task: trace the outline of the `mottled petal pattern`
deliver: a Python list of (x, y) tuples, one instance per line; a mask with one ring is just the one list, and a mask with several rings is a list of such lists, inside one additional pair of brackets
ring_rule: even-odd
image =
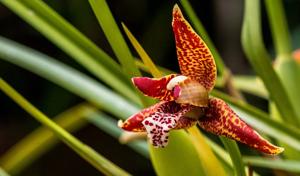
[(142, 132), (146, 131), (144, 126), (142, 123), (142, 121), (146, 118), (147, 118), (156, 112), (162, 105), (166, 103), (162, 101), (158, 103), (147, 108), (146, 108), (139, 112), (131, 116), (124, 122), (119, 121), (121, 122), (117, 125), (121, 128), (127, 131), (138, 132)]
[(264, 139), (254, 130), (239, 118), (233, 111), (223, 100), (215, 98), (209, 99), (209, 106), (206, 110), (205, 115), (206, 116), (199, 119), (199, 125), (205, 130), (218, 135), (222, 135), (246, 144), (251, 147), (267, 154), (278, 154), (282, 152), (283, 148), (275, 146)]
[(214, 86), (216, 78), (216, 67), (213, 56), (209, 49), (199, 35), (197, 35), (190, 25), (184, 18), (178, 6), (175, 4), (173, 11), (173, 19), (172, 24), (175, 37), (177, 53), (179, 63), (181, 72), (183, 75), (188, 76), (198, 81), (210, 92)]
[(181, 117), (180, 117), (175, 128), (173, 129), (186, 129), (191, 127), (195, 125), (196, 125), (197, 121), (196, 119), (190, 118), (183, 116)]
[(177, 127), (178, 123), (179, 120), (180, 122), (179, 126), (180, 125), (185, 128), (184, 124), (189, 125), (191, 124), (187, 123), (188, 122), (183, 123), (184, 121), (180, 121), (181, 117), (191, 109), (191, 106), (187, 105), (181, 105), (174, 102), (165, 102), (159, 106), (156, 110), (156, 112), (152, 114), (142, 122), (145, 127), (147, 131), (148, 137), (150, 141), (154, 147), (165, 147), (168, 143), (168, 138), (170, 130), (171, 130)]
[(135, 86), (142, 92), (147, 96), (148, 96), (159, 99), (159, 100), (168, 101), (172, 101), (176, 99), (180, 91), (181, 90), (177, 90), (177, 95), (173, 93), (173, 91), (166, 88), (169, 81), (179, 75), (174, 74), (170, 74), (161, 78), (154, 78), (142, 77), (138, 77), (132, 78), (132, 81)]
[(168, 134), (171, 129), (177, 129), (186, 128), (190, 127), (196, 123), (195, 119), (188, 118), (183, 116), (194, 107), (189, 105), (178, 104), (173, 101), (167, 102), (169, 101), (162, 101), (158, 103), (135, 114), (130, 117), (124, 122), (120, 121), (118, 125), (121, 128), (127, 131), (139, 132), (143, 132), (148, 131), (148, 136), (150, 140), (154, 145), (158, 147), (162, 147), (166, 145), (168, 140), (167, 138)]
[(151, 143), (154, 147), (164, 147), (168, 144), (168, 140), (169, 132), (170, 130), (176, 127), (177, 122), (179, 119), (179, 117), (172, 114), (166, 114), (158, 113), (158, 112), (151, 115), (151, 116), (147, 118), (142, 122), (145, 127), (146, 128), (148, 137)]

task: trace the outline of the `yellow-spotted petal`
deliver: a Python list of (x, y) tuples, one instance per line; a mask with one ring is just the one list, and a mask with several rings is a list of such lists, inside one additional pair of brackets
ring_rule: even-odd
[(277, 154), (281, 153), (284, 149), (276, 146), (272, 144), (259, 135), (258, 133), (244, 122), (238, 116), (223, 100), (215, 98), (209, 99), (209, 106), (205, 112), (205, 116), (199, 119), (199, 125), (205, 130), (215, 134), (225, 136), (245, 144), (255, 149), (268, 154)]
[(216, 67), (214, 59), (212, 54), (207, 46), (201, 38), (193, 29), (183, 16), (179, 7), (175, 4), (173, 11), (173, 18), (172, 25), (176, 43), (177, 55), (181, 72), (184, 75), (196, 80), (204, 86), (208, 91), (212, 90), (215, 84), (216, 76)]

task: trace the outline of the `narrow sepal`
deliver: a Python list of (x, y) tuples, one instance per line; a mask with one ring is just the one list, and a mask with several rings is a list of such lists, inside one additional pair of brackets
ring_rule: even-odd
[(176, 74), (171, 74), (160, 78), (156, 78), (140, 77), (136, 77), (132, 78), (132, 81), (135, 86), (144, 94), (147, 96), (149, 96), (160, 100), (167, 101), (172, 101), (176, 99), (176, 94), (174, 94), (172, 90), (168, 90), (167, 88), (167, 84), (171, 81), (170, 80), (177, 76)]
[(190, 77), (198, 81), (209, 91), (214, 87), (216, 78), (216, 67), (214, 59), (209, 49), (201, 38), (193, 29), (183, 16), (179, 7), (175, 4), (173, 11), (173, 19), (172, 24), (175, 37), (177, 53), (180, 69), (182, 74)]
[(209, 101), (209, 106), (205, 112), (205, 116), (199, 119), (199, 125), (205, 130), (215, 134), (225, 136), (227, 137), (243, 143), (251, 147), (267, 154), (277, 154), (281, 153), (284, 149), (276, 146), (270, 143), (262, 137), (254, 130), (239, 118), (238, 116), (223, 100), (215, 98), (211, 98)]

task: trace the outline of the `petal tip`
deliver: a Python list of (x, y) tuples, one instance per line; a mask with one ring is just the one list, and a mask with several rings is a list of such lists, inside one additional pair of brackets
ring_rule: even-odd
[(173, 14), (178, 13), (176, 12), (181, 12), (181, 11), (177, 3), (176, 3), (173, 8)]
[(173, 25), (175, 19), (182, 18), (183, 18), (182, 12), (181, 11), (178, 5), (179, 4), (175, 4), (173, 8), (173, 14), (172, 12), (173, 17), (172, 24)]
[(282, 153), (285, 149), (282, 147), (276, 147), (276, 150), (273, 155), (277, 155)]

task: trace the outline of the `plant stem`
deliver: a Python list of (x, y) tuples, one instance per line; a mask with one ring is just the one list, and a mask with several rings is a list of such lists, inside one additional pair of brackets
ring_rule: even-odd
[(15, 90), (0, 77), (0, 89), (19, 105), (21, 107), (31, 115), (38, 121), (47, 127), (56, 135), (66, 144), (76, 152), (83, 158), (86, 160), (98, 170), (106, 175), (129, 175), (128, 173), (117, 166), (116, 165), (97, 153), (97, 152), (85, 144), (80, 141), (64, 129), (59, 126), (31, 104)]

